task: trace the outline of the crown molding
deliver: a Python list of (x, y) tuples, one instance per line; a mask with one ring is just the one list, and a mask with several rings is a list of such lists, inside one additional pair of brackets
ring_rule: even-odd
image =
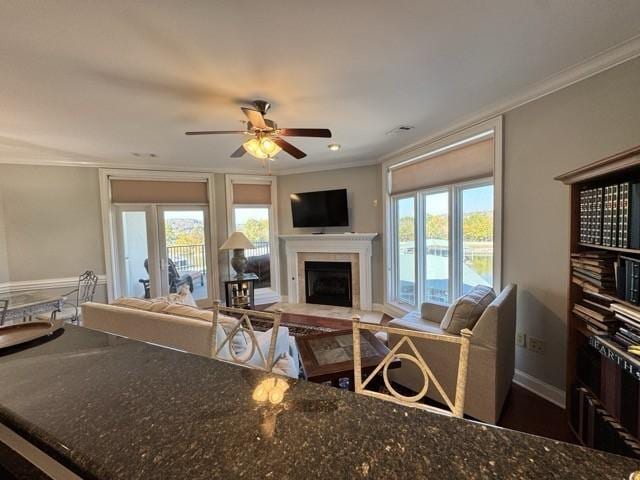
[(272, 170), (273, 175), (289, 175), (309, 173), (325, 171), (329, 171), (373, 165), (377, 165), (380, 161), (376, 158), (372, 159), (357, 161), (352, 161), (341, 163), (334, 162), (329, 164), (319, 164), (321, 163), (312, 164), (302, 167), (293, 168), (278, 170)]
[(419, 141), (378, 158), (377, 163), (381, 163), (408, 155), (429, 145), (430, 144), (466, 129), (558, 91), (636, 58), (640, 56), (640, 35), (638, 35), (559, 72), (532, 86), (520, 94), (508, 97), (476, 112), (458, 119), (446, 127), (431, 133)]

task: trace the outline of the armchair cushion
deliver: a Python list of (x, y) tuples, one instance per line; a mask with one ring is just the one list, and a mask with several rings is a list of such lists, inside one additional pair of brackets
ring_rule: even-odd
[(466, 328), (472, 330), (478, 320), (487, 307), (495, 298), (495, 293), (491, 287), (480, 285), (473, 287), (469, 292), (458, 299), (450, 306), (441, 323), (441, 328), (448, 333), (459, 334), (461, 330)]

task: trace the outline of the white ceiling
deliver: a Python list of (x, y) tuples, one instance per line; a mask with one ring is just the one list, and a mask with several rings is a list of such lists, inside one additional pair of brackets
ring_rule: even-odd
[[(128, 165), (135, 162), (177, 168), (208, 168), (238, 171), (255, 169), (258, 164), (247, 155), (239, 160), (228, 158), (242, 140), (241, 136), (185, 137), (185, 130), (242, 128), (239, 106), (245, 99), (266, 98), (273, 106), (269, 116), (283, 127), (324, 127), (332, 129), (335, 141), (344, 147), (338, 152), (329, 152), (327, 139), (290, 139), (310, 156), (298, 161), (282, 153), (273, 165), (274, 171), (309, 166), (318, 167), (374, 161), (490, 105), (519, 94), (559, 72), (640, 34), (640, 0), (395, 0), (325, 1), (272, 0), (268, 2), (208, 0), (184, 2), (169, 0), (130, 1), (0, 0), (0, 160), (86, 161)], [(389, 136), (384, 133), (403, 123), (417, 127), (408, 134)], [(135, 158), (131, 152), (156, 153), (158, 158)]]

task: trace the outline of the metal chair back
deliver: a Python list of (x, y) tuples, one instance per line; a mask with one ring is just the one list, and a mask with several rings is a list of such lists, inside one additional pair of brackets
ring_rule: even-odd
[[(357, 315), (353, 317), (353, 344), (355, 392), (404, 405), (462, 418), (464, 408), (470, 339), (472, 335), (471, 331), (467, 329), (462, 330), (460, 336), (448, 336), (384, 326), (376, 324), (362, 323)], [(415, 346), (414, 339), (421, 341), (431, 341), (457, 343), (460, 347), (455, 396), (453, 402), (443, 388), (426, 361)], [(385, 332), (389, 334), (400, 335), (400, 339), (366, 379), (362, 379), (360, 336), (360, 330), (368, 330), (372, 332)], [(424, 378), (424, 385), (421, 391), (412, 396), (403, 395), (396, 390), (389, 380), (388, 375), (389, 365), (397, 359), (414, 363), (420, 370)], [(431, 382), (440, 394), (449, 410), (419, 402), (426, 396)], [(383, 393), (366, 389), (372, 379), (382, 370), (384, 384), (389, 393)], [(397, 352), (401, 347), (406, 344), (411, 353)]]
[(83, 273), (79, 278), (78, 283), (78, 287), (76, 291), (76, 306), (79, 307), (82, 303), (91, 302), (95, 294), (96, 289), (98, 280), (98, 276), (92, 271), (88, 270)]
[[(220, 360), (270, 372), (279, 358), (274, 358), (276, 345), (281, 318), (281, 312), (274, 313), (234, 308), (222, 306), (216, 300), (213, 310), (213, 330), (212, 357)], [(271, 336), (267, 350), (257, 341), (256, 332), (252, 323), (251, 318), (265, 320), (272, 324)], [(235, 341), (239, 337), (247, 344), (239, 351)], [(219, 341), (217, 333), (220, 326), (224, 334), (223, 339)], [(259, 362), (252, 361), (257, 353)], [(226, 314), (223, 322), (220, 314)]]

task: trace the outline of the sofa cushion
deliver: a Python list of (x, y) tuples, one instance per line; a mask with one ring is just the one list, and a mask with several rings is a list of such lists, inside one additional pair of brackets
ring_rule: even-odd
[(177, 316), (187, 317), (212, 323), (213, 319), (213, 312), (196, 308), (188, 305), (178, 304), (167, 304), (161, 312)]
[(152, 306), (152, 301), (137, 298), (129, 297), (120, 297), (113, 301), (112, 305), (128, 308), (146, 311), (150, 311)]
[(486, 308), (495, 298), (495, 294), (492, 288), (481, 285), (477, 285), (466, 294), (456, 300), (448, 309), (441, 323), (440, 327), (445, 331), (452, 334), (459, 334), (461, 330), (466, 328), (471, 330), (474, 326)]

